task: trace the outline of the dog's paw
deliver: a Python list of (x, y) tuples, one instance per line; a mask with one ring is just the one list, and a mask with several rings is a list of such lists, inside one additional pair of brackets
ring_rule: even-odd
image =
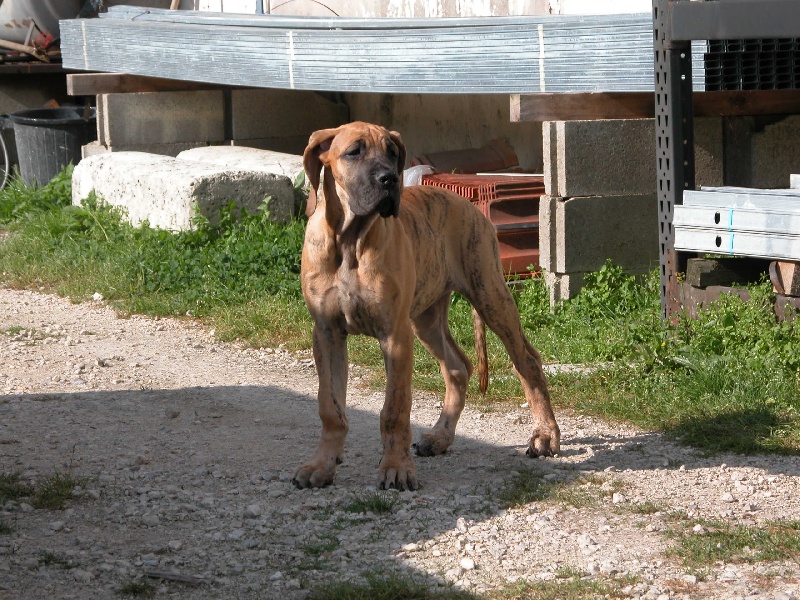
[(292, 482), (298, 489), (324, 487), (333, 483), (336, 470), (336, 462), (327, 461), (323, 463), (310, 463), (300, 466), (295, 473)]
[(411, 490), (417, 490), (419, 486), (417, 478), (416, 468), (413, 462), (410, 458), (406, 461), (398, 461), (382, 459), (379, 471), (378, 488), (382, 490), (386, 490), (395, 489), (400, 491)]
[(526, 455), (533, 458), (541, 456), (550, 457), (557, 455), (560, 448), (560, 437), (556, 429), (555, 435), (536, 430), (530, 440), (529, 445), (526, 451)]
[(425, 433), (420, 436), (419, 441), (411, 446), (416, 455), (426, 457), (444, 454), (451, 444), (453, 439), (446, 439), (433, 433)]

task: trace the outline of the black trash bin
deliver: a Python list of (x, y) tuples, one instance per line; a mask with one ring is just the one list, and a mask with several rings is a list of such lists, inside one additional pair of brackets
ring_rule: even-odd
[(47, 183), (69, 163), (76, 164), (81, 159), (81, 147), (97, 138), (95, 110), (91, 109), (88, 118), (84, 118), (84, 108), (61, 107), (26, 110), (7, 115), (13, 124), (21, 178), (26, 185), (42, 185)]

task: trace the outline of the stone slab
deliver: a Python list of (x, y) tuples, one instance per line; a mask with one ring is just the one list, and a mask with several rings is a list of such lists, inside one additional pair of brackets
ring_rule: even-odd
[(199, 91), (127, 93), (100, 94), (97, 98), (98, 141), (104, 145), (114, 147), (191, 142), (220, 142), (225, 140), (223, 91), (215, 90)]
[(136, 145), (109, 146), (102, 144), (97, 140), (82, 147), (82, 158), (112, 152), (140, 152), (175, 157), (182, 152), (195, 148), (206, 147), (208, 143), (202, 142), (190, 142)]
[[(183, 151), (176, 157), (180, 160), (190, 160), (212, 164), (223, 167), (238, 170), (263, 172), (286, 177), (293, 183), (298, 175), (304, 172), (303, 157), (299, 155), (241, 146), (205, 146)], [(306, 197), (302, 194), (295, 194), (295, 214), (298, 214), (305, 209)]]
[(88, 157), (74, 168), (72, 186), (73, 204), (80, 204), (93, 189), (100, 199), (110, 205), (123, 208), (130, 222), (137, 224), (147, 222), (154, 227), (172, 230), (192, 229), (197, 211), (213, 223), (218, 220), (220, 208), (232, 201), (248, 212), (255, 213), (262, 205), (265, 198), (271, 195), (270, 210), (274, 221), (285, 222), (292, 218), (294, 207), (294, 190), (288, 178), (258, 171), (241, 171), (204, 163), (138, 152), (115, 152)]
[(293, 180), (303, 169), (303, 157), (299, 155), (242, 146), (204, 146), (182, 151), (176, 156), (180, 160), (188, 160), (208, 163), (240, 170), (259, 171), (285, 176)]

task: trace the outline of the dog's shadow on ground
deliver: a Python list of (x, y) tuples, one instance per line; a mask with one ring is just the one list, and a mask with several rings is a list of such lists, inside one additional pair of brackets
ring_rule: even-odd
[[(246, 530), (258, 520), (239, 519), (251, 544), (237, 543), (226, 548), (243, 566), (257, 561), (258, 551), (268, 550), (267, 569), (304, 575), (297, 568), (328, 569), (325, 546), (313, 560), (297, 559), (317, 542), (334, 539), (318, 535), (325, 522), (338, 523), (330, 514), (342, 510), (342, 491), (356, 498), (374, 488), (380, 454), (379, 413), (349, 407), (350, 432), (345, 459), (333, 487), (318, 492), (294, 489), (289, 479), (295, 468), (316, 449), (320, 428), (316, 398), (276, 387), (228, 386), (163, 390), (109, 391), (0, 396), (0, 461), (4, 472), (32, 470), (41, 475), (69, 470), (92, 481), (105, 481), (110, 487), (96, 498), (83, 496), (70, 516), (72, 529), (87, 532), (122, 558), (133, 561), (149, 548), (167, 547), (170, 540), (186, 539), (184, 551), (193, 552), (191, 540), (214, 524), (202, 521), (162, 519), (157, 530), (143, 526), (138, 512), (111, 522), (98, 517), (112, 510), (96, 504), (121, 501), (114, 494), (135, 495), (141, 487), (177, 486), (185, 491), (184, 505), (205, 494), (238, 515), (253, 503), (287, 512), (287, 519), (269, 521), (270, 534)], [(524, 456), (526, 437), (502, 446), (462, 434), (444, 456), (416, 459), (422, 488), (416, 500), (403, 495), (400, 502), (430, 505), (442, 503), (451, 519), (435, 519), (399, 534), (394, 527), (386, 527), (385, 551), (390, 553), (408, 542), (429, 539), (456, 528), (458, 517), (487, 518), (508, 485), (519, 485), (521, 472), (535, 473), (542, 463)], [(647, 433), (626, 437), (578, 436), (566, 429), (562, 444), (562, 456), (570, 457), (573, 468), (564, 470), (562, 480), (566, 484), (581, 477), (582, 473), (627, 468), (637, 471), (680, 468), (683, 460), (671, 460), (653, 446), (665, 447), (659, 435)], [(796, 461), (757, 456), (739, 457), (730, 454), (703, 458), (703, 463), (776, 469), (785, 475), (800, 475)], [(235, 586), (248, 580), (244, 573), (221, 573)], [(36, 511), (19, 516), (16, 527), (24, 531)], [(373, 524), (370, 542), (381, 540), (382, 526)], [(314, 533), (296, 534), (315, 520)], [(349, 568), (358, 572), (368, 567), (350, 562)], [(53, 537), (47, 542), (55, 548), (61, 538)], [(424, 426), (415, 423), (415, 440)], [(196, 557), (187, 557), (183, 564), (192, 564)], [(218, 531), (223, 538), (231, 532)]]

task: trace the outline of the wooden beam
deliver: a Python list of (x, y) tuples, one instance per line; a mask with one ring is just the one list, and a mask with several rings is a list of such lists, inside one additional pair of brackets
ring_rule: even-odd
[[(511, 122), (538, 121), (581, 120), (654, 118), (655, 94), (648, 92), (599, 92), (595, 93), (548, 93), (511, 96)], [(697, 92), (693, 94), (694, 117), (727, 116), (745, 116), (775, 114), (787, 114), (800, 112), (800, 90), (767, 90), (763, 91), (731, 91)]]
[(129, 93), (171, 91), (186, 91), (223, 89), (231, 86), (141, 76), (115, 73), (78, 73), (67, 75), (67, 93), (72, 96), (88, 96), (109, 93)]

